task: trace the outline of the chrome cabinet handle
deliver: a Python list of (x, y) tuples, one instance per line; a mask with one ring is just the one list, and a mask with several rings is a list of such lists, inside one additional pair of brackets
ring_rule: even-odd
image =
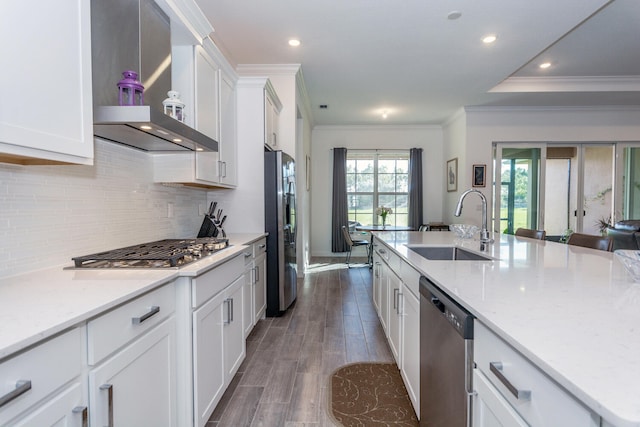
[(231, 298), (230, 305), (231, 308), (230, 313), (230, 322), (233, 322), (234, 320), (234, 302), (233, 298)]
[(158, 306), (151, 306), (150, 311), (139, 317), (133, 317), (132, 320), (132, 324), (136, 325), (142, 323), (151, 317), (160, 312), (160, 307)]
[(72, 413), (77, 414), (81, 414), (81, 426), (84, 427), (88, 427), (88, 408), (85, 406), (79, 406), (72, 409)]
[(395, 288), (394, 291), (393, 304), (393, 308), (396, 309), (396, 313), (397, 311), (397, 299), (399, 291), (399, 288)]
[(380, 277), (379, 272), (380, 262), (375, 262), (375, 269), (374, 271), (375, 277)]
[(224, 302), (227, 306), (227, 318), (224, 322), (224, 324), (230, 324), (232, 320), (231, 315), (232, 317), (232, 312), (231, 314), (232, 308), (232, 299), (230, 298), (228, 298), (224, 300)]
[(387, 253), (385, 249), (380, 249), (377, 251), (381, 254), (385, 254)]
[(104, 384), (99, 387), (100, 390), (106, 390), (108, 394), (108, 423), (107, 427), (113, 427), (113, 385), (111, 384)]
[(259, 266), (254, 267), (255, 269), (255, 283), (258, 283), (260, 275), (259, 272)]
[(0, 397), (0, 407), (1, 407), (25, 393), (31, 389), (31, 380), (20, 380), (16, 382), (15, 389)]
[(247, 258), (252, 256), (252, 253), (250, 252), (244, 252), (244, 257)]
[(398, 315), (402, 315), (403, 308), (402, 310), (401, 308), (401, 298), (403, 301), (403, 295), (402, 293), (398, 293), (398, 302), (396, 312)]
[(490, 370), (498, 379), (513, 395), (516, 399), (521, 400), (530, 400), (531, 396), (531, 390), (520, 390), (515, 387), (504, 375), (502, 371), (504, 365), (500, 362), (490, 362)]
[(226, 162), (222, 162), (223, 164), (224, 171), (223, 178), (226, 178), (227, 176), (227, 166)]
[(262, 244), (258, 245), (258, 248), (263, 249), (266, 247), (266, 244)]

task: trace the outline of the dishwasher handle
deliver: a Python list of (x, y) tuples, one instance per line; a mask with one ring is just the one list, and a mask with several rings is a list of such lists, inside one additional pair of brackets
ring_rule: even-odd
[(431, 302), (441, 313), (445, 313), (445, 306), (443, 302), (437, 297), (433, 296), (431, 296)]

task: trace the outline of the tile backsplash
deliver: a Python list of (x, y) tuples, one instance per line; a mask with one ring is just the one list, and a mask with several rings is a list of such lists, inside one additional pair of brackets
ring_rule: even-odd
[[(0, 278), (58, 265), (63, 266), (69, 265), (72, 257), (165, 238), (195, 237), (203, 220), (198, 210), (208, 201), (206, 191), (182, 187), (167, 186), (153, 182), (153, 168), (149, 155), (144, 152), (95, 139), (95, 161), (93, 166), (72, 165), (66, 166), (23, 166), (0, 163)], [(173, 203), (171, 216), (169, 219), (169, 203)]]

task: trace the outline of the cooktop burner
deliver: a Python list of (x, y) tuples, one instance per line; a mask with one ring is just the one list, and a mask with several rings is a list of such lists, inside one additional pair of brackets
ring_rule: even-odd
[(213, 254), (229, 246), (228, 239), (214, 238), (197, 238), (193, 239), (168, 239), (121, 248), (89, 255), (71, 258), (74, 262), (74, 268), (179, 268)]

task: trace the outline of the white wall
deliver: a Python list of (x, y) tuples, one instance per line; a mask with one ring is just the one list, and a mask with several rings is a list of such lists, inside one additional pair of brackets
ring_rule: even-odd
[[(0, 164), (0, 278), (53, 266), (71, 265), (71, 257), (167, 238), (195, 237), (202, 221), (198, 211), (206, 204), (206, 192), (184, 187), (170, 187), (153, 183), (152, 161), (146, 153), (96, 139), (95, 148), (95, 164), (91, 166), (27, 166)], [(168, 203), (173, 203), (173, 218), (168, 218)]]
[(444, 173), (442, 132), (440, 126), (316, 126), (312, 131), (311, 154), (311, 171), (312, 175), (311, 188), (311, 252), (313, 256), (331, 256), (331, 211), (333, 154), (332, 147), (345, 147), (349, 149), (398, 149), (423, 148), (424, 206), (424, 222), (442, 220), (443, 179)]
[[(483, 192), (492, 206), (491, 184), (493, 180), (492, 147), (493, 142), (605, 142), (640, 141), (640, 109), (632, 107), (554, 108), (466, 108), (466, 123), (465, 170), (470, 171), (473, 163), (487, 163), (487, 187)], [(474, 210), (465, 200), (465, 209), (461, 217), (454, 221), (479, 224), (480, 214), (477, 210), (478, 204)], [(450, 216), (447, 220), (452, 221), (454, 217)]]

